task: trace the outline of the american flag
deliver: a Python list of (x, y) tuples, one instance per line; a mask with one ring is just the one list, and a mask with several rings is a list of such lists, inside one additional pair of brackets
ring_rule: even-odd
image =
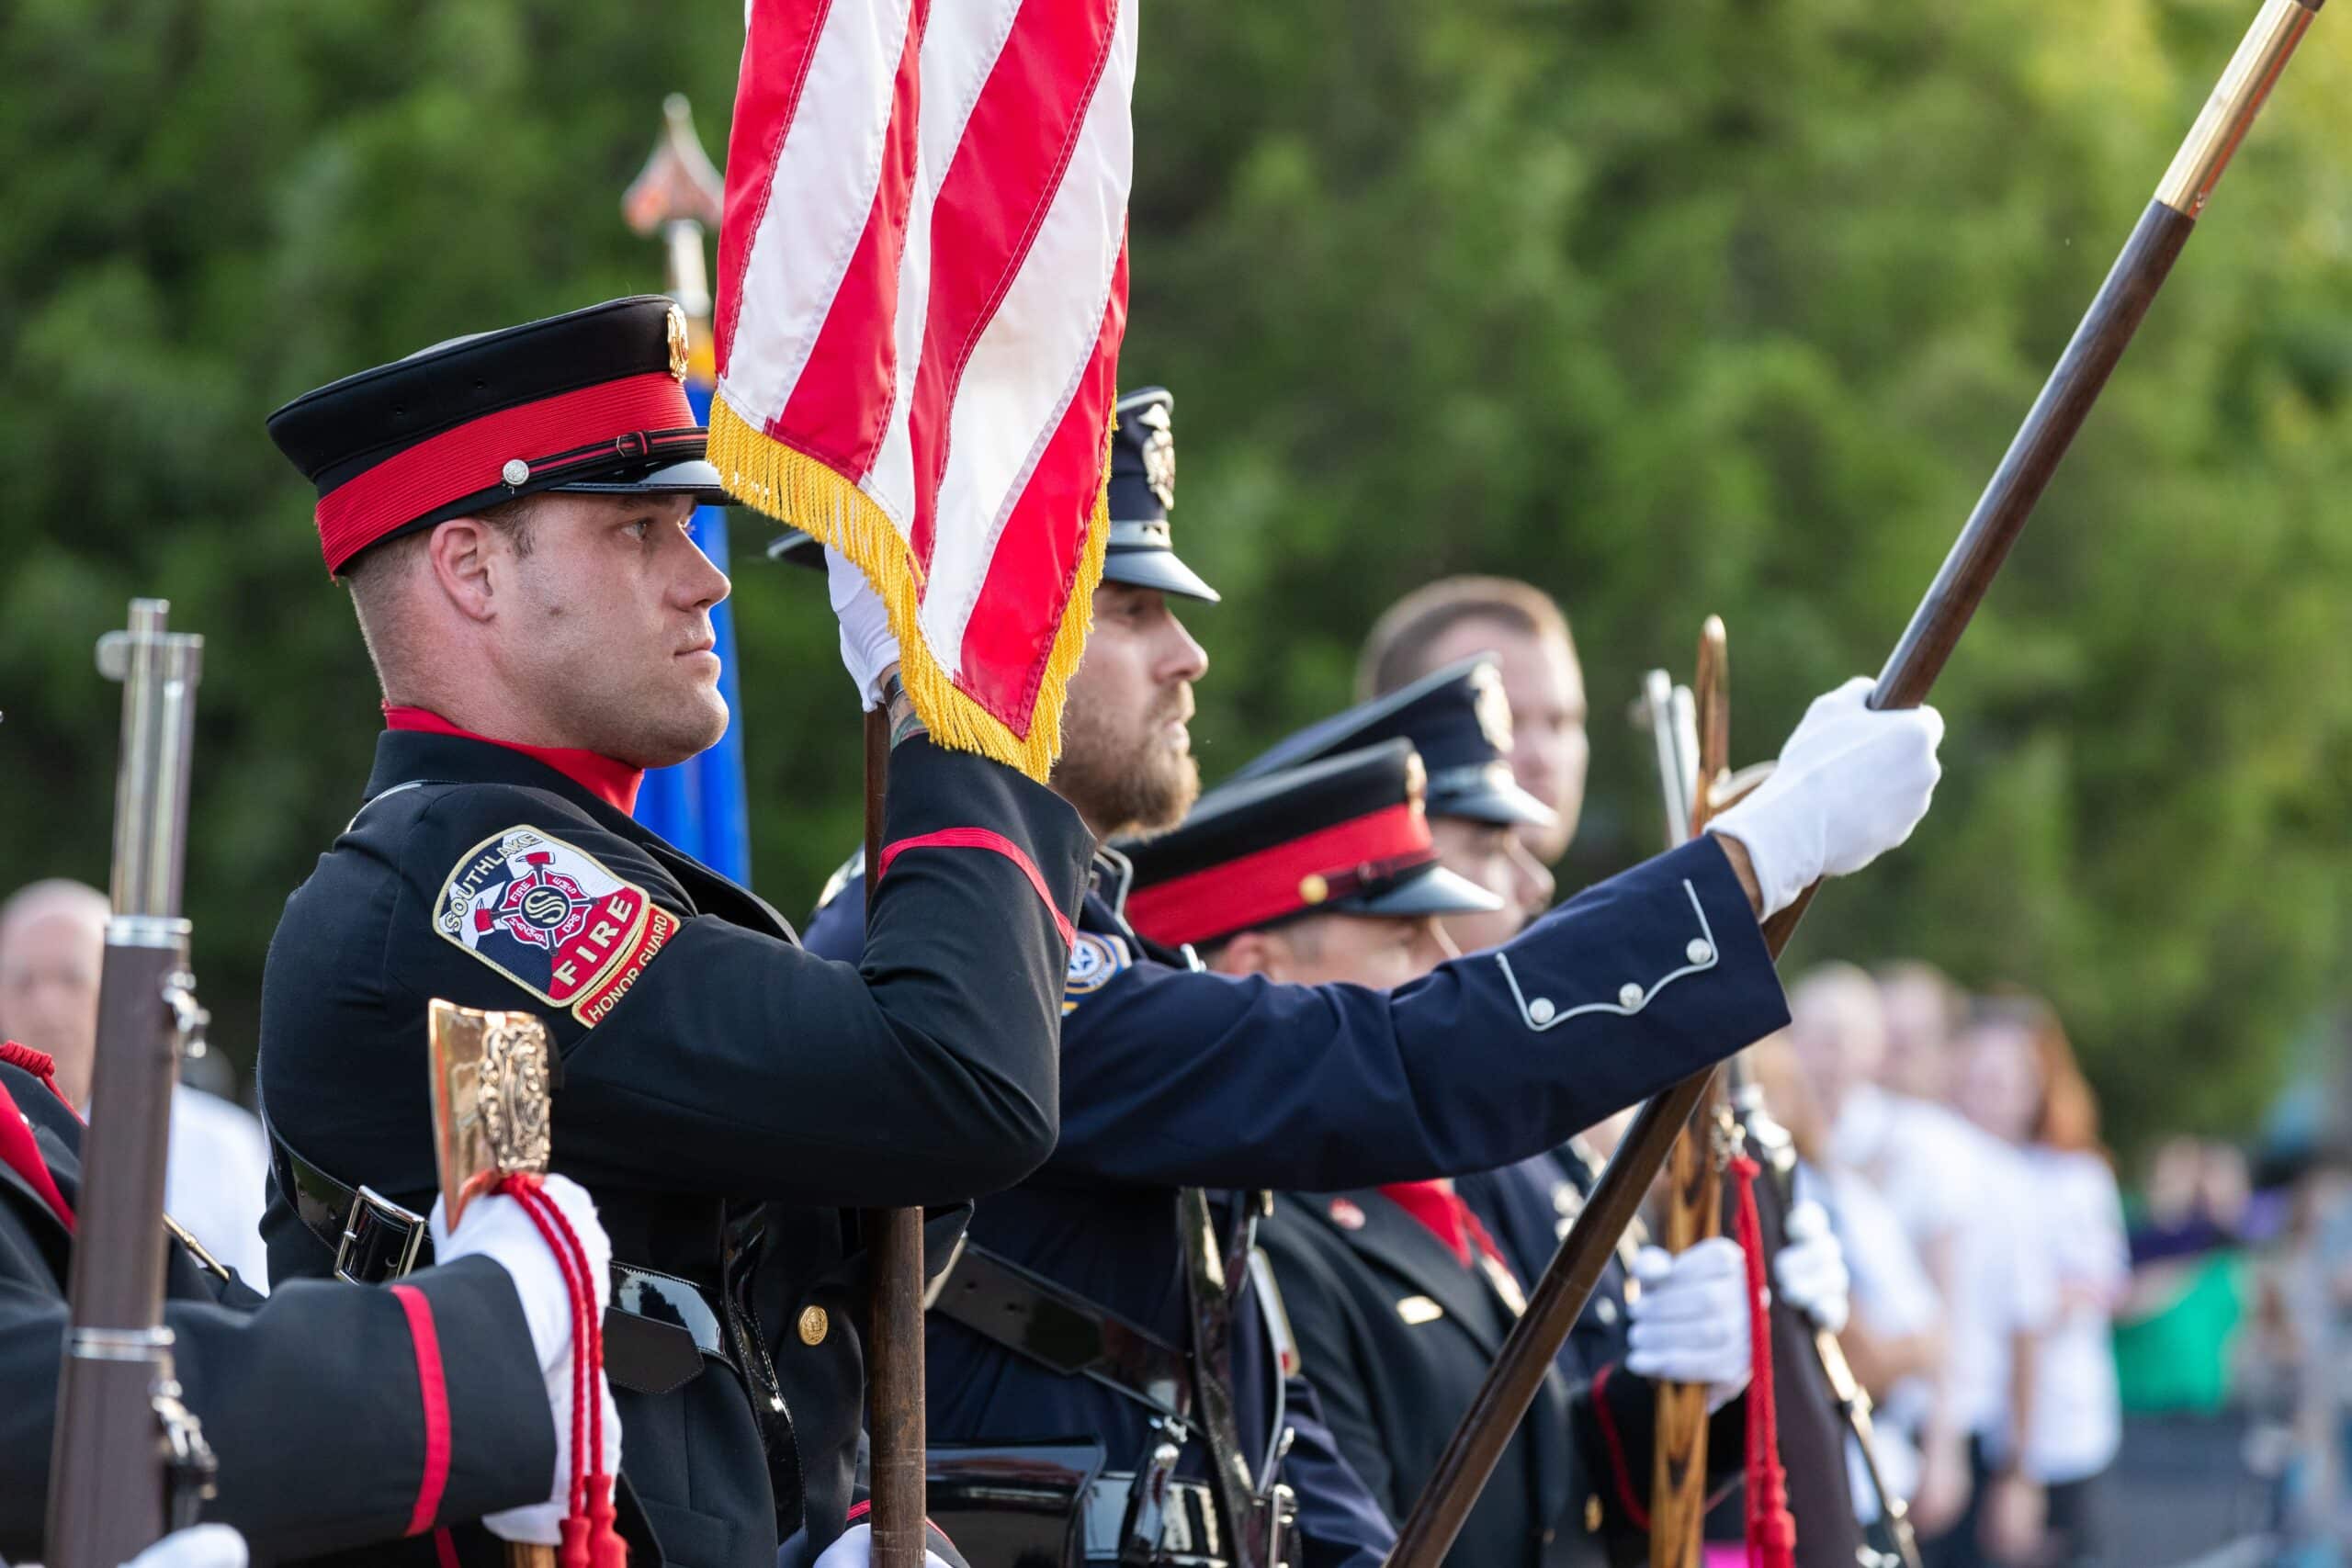
[(752, 0), (727, 162), (710, 455), (737, 497), (837, 547), (864, 569), (889, 606), (909, 689), (937, 739), (1044, 774), (1057, 749), (1062, 689), (1080, 653), (1107, 533), (1102, 491), (1127, 294), (1125, 217), (1131, 171), (1136, 0)]

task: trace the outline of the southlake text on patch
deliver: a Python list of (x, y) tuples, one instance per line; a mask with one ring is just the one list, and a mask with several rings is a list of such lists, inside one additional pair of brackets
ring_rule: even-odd
[(550, 1006), (568, 1007), (581, 1022), (592, 1027), (608, 1014), (678, 929), (679, 919), (655, 904), (641, 887), (623, 880), (582, 849), (527, 827), (515, 827), (478, 843), (453, 869), (436, 903), (435, 920), (438, 932)]

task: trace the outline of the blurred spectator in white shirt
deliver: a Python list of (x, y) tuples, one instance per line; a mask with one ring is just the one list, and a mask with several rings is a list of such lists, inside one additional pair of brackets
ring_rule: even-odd
[[(0, 1035), (53, 1056), (57, 1088), (88, 1115), (108, 899), (93, 886), (62, 878), (28, 884), (0, 904)], [(257, 1290), (266, 1288), (266, 1263), (259, 1232), (267, 1177), (266, 1142), (257, 1118), (229, 1101), (180, 1084), (173, 1098), (165, 1211), (215, 1257)]]
[[(1859, 970), (1835, 965), (1805, 976), (1791, 991), (1792, 1029), (1760, 1043), (1748, 1053), (1754, 1079), (1769, 1112), (1787, 1127), (1799, 1156), (1798, 1193), (1822, 1203), (1840, 1241), (1851, 1277), (1851, 1315), (1838, 1337), (1856, 1377), (1879, 1408), (1874, 1446), (1879, 1476), (1892, 1497), (1907, 1505), (1916, 1492), (1920, 1463), (1914, 1428), (1943, 1359), (1942, 1307), (1926, 1270), (1890, 1205), (1868, 1180), (1838, 1162), (1829, 1145), (1829, 1130), (1849, 1084), (1848, 1031), (1871, 1027), (1878, 1007), (1872, 983)], [(1879, 1517), (1879, 1498), (1856, 1444), (1849, 1457), (1858, 1517), (1867, 1525)]]
[(2037, 1235), (2030, 1176), (2022, 1156), (1977, 1129), (1946, 1104), (1954, 1041), (1966, 999), (1939, 970), (1915, 962), (1883, 971), (1877, 983), (1880, 1018), (1875, 1085), (1857, 1081), (1845, 1095), (1832, 1138), (1838, 1157), (1883, 1192), (1928, 1272), (1946, 1311), (1946, 1355), (1917, 1422), (1923, 1467), (1913, 1511), (1928, 1568), (1966, 1568), (2022, 1560), (2041, 1540), (2042, 1493), (2023, 1468), (2013, 1432), (2030, 1417), (2040, 1335), (2056, 1312), (2056, 1290), (2047, 1248)]
[(2121, 1417), (2112, 1340), (2112, 1315), (2130, 1284), (2129, 1255), (2120, 1190), (2098, 1136), (2097, 1100), (2052, 1009), (2038, 999), (2018, 996), (1980, 1000), (1962, 1037), (1954, 1101), (1980, 1128), (2025, 1153), (2030, 1183), (2030, 1202), (2056, 1289), (2056, 1311), (2040, 1343), (2031, 1409), (2022, 1439), (2021, 1462), (2048, 1495), (2047, 1533), (2040, 1562), (2072, 1568), (2103, 1561), (2098, 1483), (2120, 1448)]

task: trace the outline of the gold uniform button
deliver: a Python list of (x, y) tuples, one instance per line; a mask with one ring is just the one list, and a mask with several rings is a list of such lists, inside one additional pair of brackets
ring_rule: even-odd
[(1587, 1534), (1598, 1534), (1604, 1519), (1601, 1501), (1596, 1494), (1588, 1495), (1584, 1510), (1584, 1521)]
[(821, 1345), (827, 1337), (830, 1329), (830, 1315), (821, 1305), (810, 1305), (804, 1309), (797, 1319), (797, 1333), (804, 1345), (813, 1348)]

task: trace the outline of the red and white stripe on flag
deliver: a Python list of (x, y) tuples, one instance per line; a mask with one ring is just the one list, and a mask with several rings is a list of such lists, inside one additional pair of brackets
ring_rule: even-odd
[(1058, 750), (1061, 696), (1080, 655), (1108, 534), (1103, 488), (1127, 291), (1125, 242), (1137, 0), (752, 0), (727, 163), (710, 456), (736, 497), (834, 546), (862, 567), (888, 604), (909, 690), (936, 739), (1044, 776)]

